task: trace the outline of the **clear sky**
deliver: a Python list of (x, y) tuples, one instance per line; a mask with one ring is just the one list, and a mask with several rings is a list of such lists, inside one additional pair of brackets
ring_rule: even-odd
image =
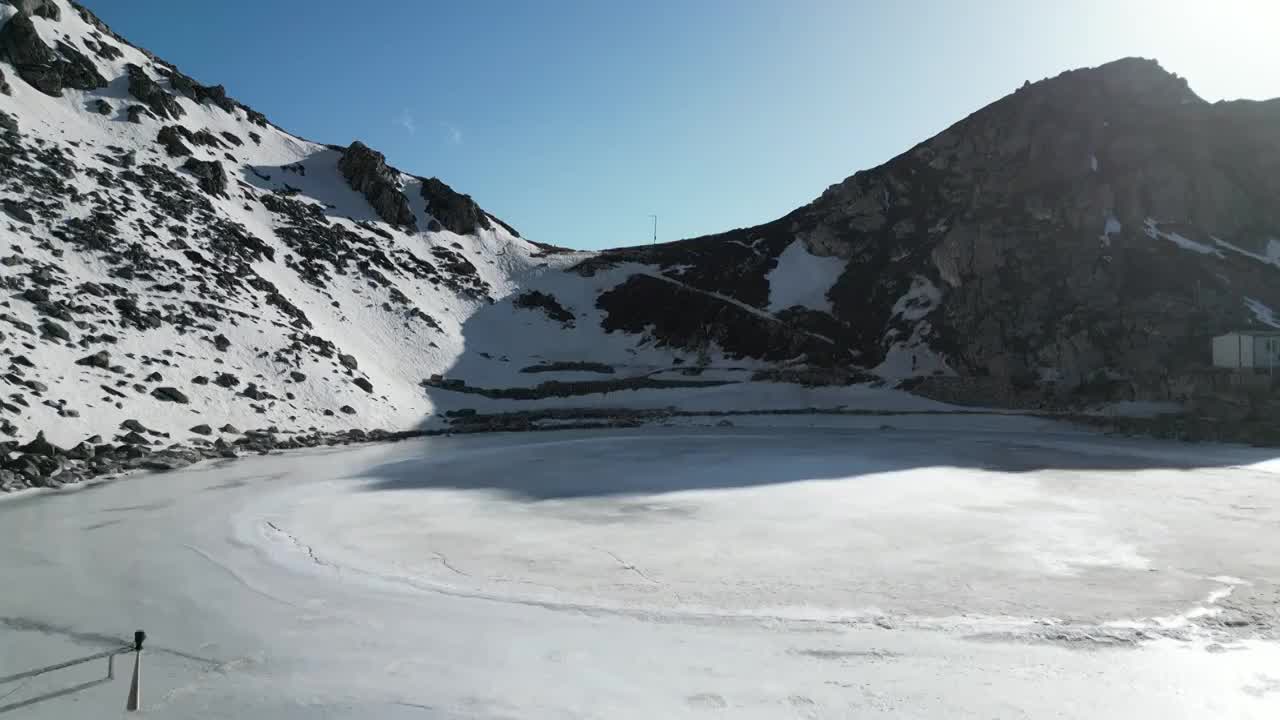
[(615, 0), (218, 0), (83, 0), (120, 34), (172, 62), (203, 83), (218, 83), (289, 131), (320, 142), (344, 144), (360, 138), (406, 172), (439, 177), (533, 239), (585, 249), (648, 242), (652, 212), (659, 215), (659, 238), (666, 241), (756, 224), (783, 215), (859, 169), (879, 164), (1030, 80), (1131, 55), (1156, 58), (1207, 100), (1280, 97), (1280, 3), (1276, 0), (880, 0), (650, 0), (644, 3)]

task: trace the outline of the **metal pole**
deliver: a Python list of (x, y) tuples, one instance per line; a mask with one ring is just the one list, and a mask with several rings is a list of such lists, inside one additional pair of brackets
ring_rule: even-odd
[(144, 631), (135, 631), (134, 650), (135, 663), (134, 665), (130, 689), (126, 705), (126, 710), (132, 712), (140, 711), (141, 701), (140, 676), (140, 658), (146, 636)]

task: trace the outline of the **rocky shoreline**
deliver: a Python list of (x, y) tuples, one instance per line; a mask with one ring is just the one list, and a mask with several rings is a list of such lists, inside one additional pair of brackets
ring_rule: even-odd
[[(686, 411), (673, 409), (561, 408), (484, 414), (468, 411), (446, 412), (447, 427), (415, 430), (356, 429), (332, 432), (309, 430), (299, 432), (272, 427), (243, 431), (226, 424), (218, 432), (237, 437), (165, 444), (169, 434), (147, 428), (136, 420), (125, 421), (115, 442), (106, 442), (98, 435), (66, 449), (47, 441), (41, 431), (31, 443), (0, 442), (0, 494), (32, 488), (54, 488), (133, 471), (174, 471), (203, 460), (224, 459), (289, 450), (379, 442), (392, 442), (421, 437), (445, 435), (590, 429), (594, 430), (632, 428), (684, 418), (715, 418), (717, 426), (732, 427), (734, 417), (826, 415), (885, 417), (919, 415), (1016, 415), (1064, 422), (1115, 435), (1193, 442), (1241, 443), (1266, 447), (1280, 447), (1280, 432), (1259, 423), (1228, 423), (1184, 415), (1143, 418), (1108, 417), (1072, 413), (1004, 412), (988, 410), (904, 411), (812, 408), (762, 410)], [(212, 435), (212, 427), (198, 426), (192, 431)], [(887, 423), (879, 429), (893, 429)]]

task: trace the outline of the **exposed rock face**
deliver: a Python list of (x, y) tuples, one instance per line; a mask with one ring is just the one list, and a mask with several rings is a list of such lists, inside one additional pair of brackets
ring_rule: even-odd
[[(25, 81), (42, 92), (52, 96), (61, 96), (63, 88), (87, 90), (105, 87), (107, 83), (92, 61), (66, 42), (59, 42), (56, 50), (45, 44), (41, 39), (29, 14), (22, 12), (12, 17), (0, 30), (0, 57), (13, 64), (19, 76)], [(55, 14), (57, 5), (49, 4), (38, 8), (52, 7)]]
[(661, 343), (694, 348), (710, 339), (755, 358), (786, 352), (753, 321), (729, 331), (730, 301), (764, 309), (771, 289), (767, 277), (783, 250), (797, 240), (812, 254), (845, 259), (848, 267), (827, 293), (832, 312), (776, 312), (789, 328), (806, 330), (834, 341), (833, 361), (875, 367), (900, 345), (913, 354), (935, 353), (961, 375), (993, 376), (1013, 385), (1051, 380), (1062, 391), (1104, 375), (1148, 384), (1180, 369), (1207, 363), (1212, 335), (1263, 322), (1250, 303), (1280, 309), (1280, 289), (1267, 245), (1280, 237), (1280, 101), (1207, 104), (1151, 60), (1129, 59), (1027, 85), (880, 167), (857, 174), (830, 188), (817, 201), (767, 225), (658, 247), (610, 251), (577, 267), (585, 275), (627, 261), (657, 264), (674, 283), (636, 278), (599, 298), (609, 328), (651, 327)]
[(210, 195), (221, 197), (226, 197), (228, 179), (220, 161), (202, 161), (191, 158), (184, 163), (183, 168), (198, 178), (200, 188)]
[(17, 7), (20, 13), (42, 17), (55, 21), (61, 20), (61, 12), (57, 3), (53, 0), (12, 0), (12, 4)]
[(185, 115), (185, 111), (172, 95), (166, 91), (148, 75), (144, 69), (134, 64), (127, 65), (129, 81), (129, 92), (146, 106), (156, 116), (168, 119), (177, 119)]
[(369, 148), (359, 141), (354, 141), (343, 153), (338, 164), (340, 171), (354, 190), (363, 194), (381, 218), (387, 222), (398, 225), (417, 226), (407, 199), (401, 191), (397, 173), (388, 166), (383, 155)]
[(436, 178), (422, 179), (421, 194), (427, 203), (427, 210), (444, 228), (461, 235), (469, 235), (475, 233), (477, 229), (488, 229), (492, 227), (488, 216), (474, 201), (470, 196), (458, 193), (442, 181)]

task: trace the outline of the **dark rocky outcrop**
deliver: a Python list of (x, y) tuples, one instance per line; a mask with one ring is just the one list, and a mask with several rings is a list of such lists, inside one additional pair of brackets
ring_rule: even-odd
[(472, 199), (469, 195), (460, 194), (437, 178), (421, 179), (421, 194), (427, 204), (427, 210), (444, 228), (461, 235), (474, 234), (477, 229), (488, 229), (492, 227), (489, 217)]
[(20, 13), (42, 17), (56, 22), (61, 20), (61, 11), (56, 0), (10, 0), (10, 4), (14, 5), (18, 9)]
[(129, 82), (129, 92), (136, 98), (149, 108), (150, 112), (159, 118), (174, 119), (180, 118), (186, 113), (177, 100), (148, 75), (144, 69), (134, 63), (127, 66)]
[(540, 309), (547, 317), (568, 327), (573, 327), (575, 316), (561, 305), (554, 296), (540, 291), (525, 291), (514, 297), (512, 302), (515, 307), (526, 309)]
[(198, 178), (200, 188), (209, 195), (220, 197), (227, 197), (226, 193), (228, 181), (227, 176), (220, 161), (203, 161), (190, 158), (181, 167)]
[(386, 164), (384, 156), (356, 140), (344, 150), (338, 164), (339, 169), (352, 188), (364, 195), (379, 216), (391, 225), (417, 226), (407, 199), (401, 191), (397, 173)]
[(41, 39), (29, 14), (21, 12), (0, 27), (0, 58), (10, 61), (22, 79), (45, 94), (60, 97), (64, 88), (87, 90), (105, 87), (107, 83), (92, 61), (66, 42), (59, 42), (56, 50), (45, 44)]
[(169, 125), (161, 128), (157, 135), (157, 142), (165, 148), (167, 154), (172, 157), (188, 156), (192, 155), (192, 150), (184, 143), (182, 134), (177, 126)]
[(95, 111), (100, 114), (106, 116), (110, 115), (113, 109), (109, 102), (105, 100), (99, 99), (93, 102), (92, 106)]
[(222, 85), (205, 86), (175, 69), (165, 68), (160, 68), (160, 72), (167, 76), (173, 89), (199, 103), (208, 103), (219, 107), (229, 113), (233, 113), (237, 107), (237, 103), (227, 96), (225, 89)]
[(155, 117), (146, 106), (140, 105), (130, 105), (127, 109), (127, 116), (130, 122), (137, 124), (141, 123), (143, 117)]

